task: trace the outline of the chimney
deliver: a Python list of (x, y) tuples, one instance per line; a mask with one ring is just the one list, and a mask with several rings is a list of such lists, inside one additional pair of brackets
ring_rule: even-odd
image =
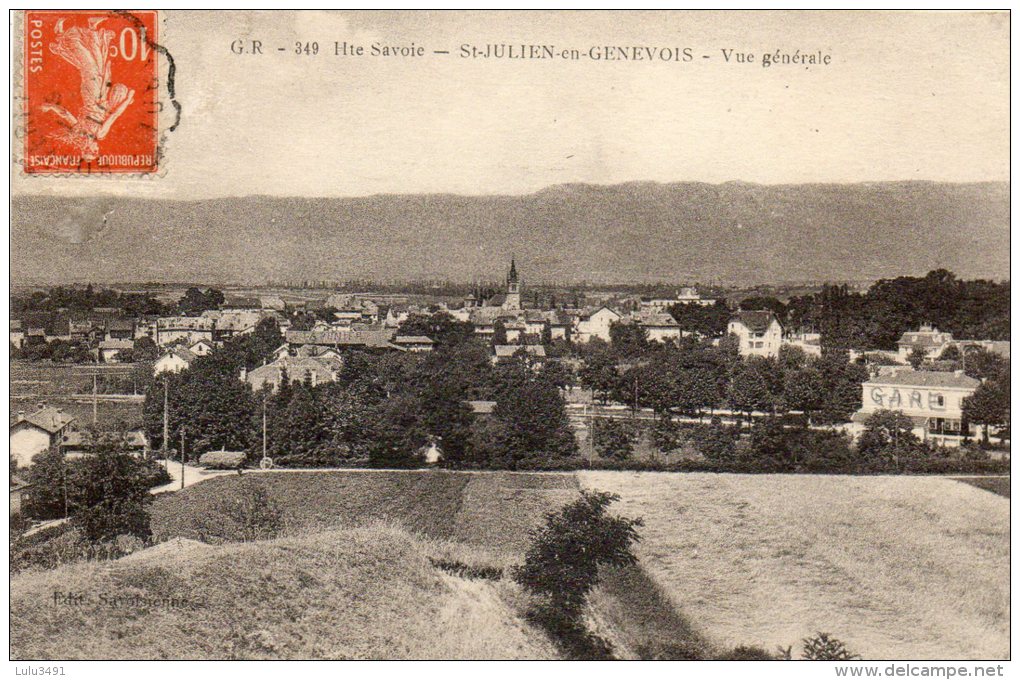
[(240, 371), (240, 379), (242, 382), (246, 380), (247, 372), (247, 371), (246, 367), (242, 367)]

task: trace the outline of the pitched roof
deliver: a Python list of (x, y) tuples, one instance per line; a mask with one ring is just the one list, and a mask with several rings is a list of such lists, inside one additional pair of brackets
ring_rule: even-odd
[(22, 422), (27, 422), (52, 434), (59, 432), (74, 420), (74, 417), (54, 407), (43, 407), (37, 411), (22, 418), (11, 425), (13, 427)]
[(396, 344), (436, 344), (433, 340), (427, 336), (407, 336), (397, 335), (393, 341)]
[(134, 346), (134, 340), (115, 340), (104, 340), (99, 342), (99, 350), (110, 349), (132, 349)]
[(271, 381), (275, 383), (281, 381), (284, 370), (291, 381), (304, 380), (305, 376), (314, 375), (317, 381), (330, 380), (334, 379), (334, 373), (339, 367), (334, 360), (314, 357), (291, 357), (287, 356), (252, 370), (246, 375), (246, 380), (253, 385), (257, 382)]
[(497, 402), (496, 401), (482, 400), (470, 400), (465, 402), (471, 409), (474, 414), (489, 414), (493, 412)]
[(731, 317), (730, 322), (739, 322), (749, 329), (755, 332), (763, 332), (767, 330), (773, 321), (778, 322), (773, 312), (766, 310), (757, 310), (753, 311), (741, 310)]
[(373, 348), (384, 348), (390, 346), (390, 341), (393, 336), (393, 331), (388, 329), (383, 330), (319, 331), (297, 331), (289, 330), (286, 334), (286, 341), (290, 344), (313, 344), (333, 346), (361, 346)]
[(907, 345), (917, 347), (931, 347), (940, 346), (952, 340), (952, 335), (935, 330), (931, 331), (904, 332), (898, 342), (901, 345)]
[[(65, 434), (61, 439), (61, 445), (67, 447), (72, 447), (91, 446), (92, 443), (86, 433), (78, 431), (73, 431)], [(139, 430), (133, 430), (125, 433), (125, 445), (130, 448), (144, 448), (148, 446), (148, 441), (143, 431)]]
[(519, 350), (523, 350), (524, 352), (533, 356), (542, 357), (546, 357), (545, 348), (541, 345), (494, 345), (494, 352), (497, 357), (510, 357), (517, 353)]
[(638, 319), (639, 325), (649, 327), (678, 327), (679, 325), (672, 315), (665, 313), (652, 313), (641, 315)]
[(176, 356), (189, 364), (195, 361), (198, 357), (188, 349), (180, 346), (176, 346), (171, 348), (160, 357), (160, 360), (171, 355)]
[(919, 387), (965, 388), (973, 389), (980, 385), (980, 381), (976, 379), (959, 372), (919, 371), (904, 369), (889, 375), (875, 377), (867, 381), (867, 384)]

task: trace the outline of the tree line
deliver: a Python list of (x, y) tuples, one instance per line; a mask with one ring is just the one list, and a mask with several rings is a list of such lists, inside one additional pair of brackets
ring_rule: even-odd
[[(267, 455), (280, 465), (300, 467), (363, 465), (382, 467), (407, 467), (421, 464), (421, 450), (434, 443), (441, 449), (446, 465), (458, 467), (526, 468), (576, 454), (576, 445), (556, 381), (557, 372), (536, 370), (522, 357), (494, 366), (487, 346), (453, 326), (448, 334), (439, 333), (437, 350), (428, 354), (345, 351), (343, 365), (335, 381), (314, 385), (298, 376), (285, 376), (275, 391), (268, 387), (257, 392), (238, 378), (242, 367), (250, 370), (267, 361), (283, 341), (274, 320), (266, 319), (249, 335), (235, 338), (178, 374), (163, 374), (147, 386), (144, 410), (145, 427), (156, 449), (163, 447), (164, 397), (168, 404), (169, 440), (166, 447), (179, 455), (182, 439), (184, 456), (193, 461), (206, 451), (221, 449), (247, 451), (253, 463), (262, 456), (264, 424)], [(470, 401), (496, 401), (492, 413), (474, 414)]]

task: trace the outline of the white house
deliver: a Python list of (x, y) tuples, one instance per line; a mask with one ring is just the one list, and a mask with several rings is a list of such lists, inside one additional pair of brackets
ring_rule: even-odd
[(679, 339), (682, 335), (680, 326), (674, 318), (669, 313), (643, 313), (637, 320), (638, 325), (645, 330), (647, 337), (649, 341), (662, 342)]
[(778, 320), (772, 311), (741, 311), (736, 313), (729, 322), (727, 332), (739, 338), (739, 351), (742, 357), (754, 356), (773, 357), (778, 356), (783, 337), (783, 329)]
[(595, 338), (600, 338), (607, 343), (611, 341), (610, 330), (611, 324), (621, 321), (621, 315), (608, 307), (603, 306), (590, 313), (579, 318), (576, 325), (576, 332), (577, 342), (586, 343)]
[(175, 373), (187, 369), (198, 357), (188, 349), (181, 347), (173, 347), (155, 361), (153, 367), (153, 375), (159, 375), (165, 372), (171, 372)]
[(30, 466), (36, 456), (48, 450), (59, 442), (74, 418), (58, 408), (41, 406), (38, 410), (28, 415), (20, 411), (10, 427), (10, 454), (21, 468)]
[(897, 343), (900, 360), (905, 362), (915, 350), (920, 350), (927, 359), (937, 359), (947, 347), (953, 344), (953, 337), (951, 333), (941, 332), (935, 327), (928, 325), (922, 325), (917, 332), (904, 332)]
[(640, 307), (643, 312), (651, 312), (660, 313), (668, 311), (669, 308), (677, 304), (709, 306), (715, 303), (714, 299), (706, 298), (702, 298), (696, 287), (683, 287), (676, 293), (675, 298), (665, 298), (643, 297), (640, 300)]
[(196, 356), (200, 357), (209, 355), (213, 351), (214, 347), (210, 341), (200, 340), (192, 344), (187, 349)]
[(290, 382), (302, 382), (309, 381), (312, 386), (335, 381), (337, 375), (342, 366), (342, 362), (331, 358), (309, 357), (292, 357), (288, 356), (280, 358), (273, 362), (249, 371), (242, 369), (241, 378), (249, 384), (255, 392), (268, 385), (272, 391), (278, 390), (285, 374)]
[(207, 317), (162, 317), (157, 319), (155, 341), (158, 346), (163, 347), (179, 341), (183, 339), (189, 345), (204, 339), (209, 341), (213, 339), (215, 324), (214, 319)]
[(969, 428), (963, 423), (962, 404), (964, 398), (973, 394), (980, 384), (978, 380), (959, 372), (916, 371), (904, 368), (885, 375), (875, 377), (862, 384), (862, 407), (853, 417), (854, 423), (862, 423), (872, 414), (880, 410), (900, 411), (914, 422), (914, 432), (919, 438), (949, 446), (958, 446), (963, 437), (970, 435)]
[(107, 339), (100, 341), (98, 347), (102, 361), (108, 363), (117, 362), (121, 351), (134, 349), (134, 340)]
[(546, 355), (545, 349), (543, 345), (494, 345), (491, 360), (493, 364), (509, 360), (516, 355), (520, 354), (526, 357), (529, 362), (545, 359)]

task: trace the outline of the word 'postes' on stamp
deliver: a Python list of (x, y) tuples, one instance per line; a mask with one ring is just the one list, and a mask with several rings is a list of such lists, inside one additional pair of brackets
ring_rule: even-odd
[(156, 41), (157, 19), (156, 11), (122, 12), (98, 11), (29, 11), (25, 13), (24, 89), (26, 122), (23, 170), (30, 174), (148, 173), (157, 170), (158, 118), (158, 77)]

